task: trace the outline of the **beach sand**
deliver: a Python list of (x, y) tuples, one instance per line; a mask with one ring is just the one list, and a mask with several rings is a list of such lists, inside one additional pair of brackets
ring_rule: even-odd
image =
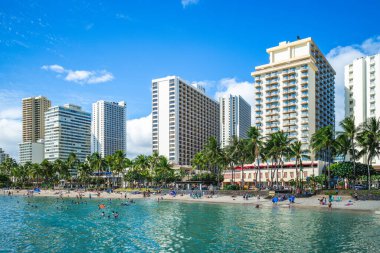
[[(206, 203), (242, 204), (255, 206), (258, 205), (261, 207), (271, 207), (275, 206), (270, 200), (262, 198), (258, 199), (255, 197), (246, 200), (241, 196), (233, 197), (229, 196), (215, 195), (209, 198), (206, 195), (201, 198), (195, 198), (195, 199), (188, 195), (178, 195), (174, 197), (169, 195), (157, 195), (151, 194), (151, 196), (146, 198), (145, 199), (149, 199), (156, 200), (162, 197), (164, 201), (176, 201)], [(100, 192), (99, 197), (95, 191), (73, 191), (61, 190), (63, 191), (55, 190), (41, 190), (41, 193), (33, 193), (33, 197), (53, 197), (58, 198), (62, 195), (63, 198), (75, 198), (79, 197), (79, 193), (83, 198), (89, 198), (91, 194), (91, 199), (125, 199), (125, 192), (114, 192), (112, 193)], [(380, 201), (373, 201), (369, 200), (365, 201), (356, 201), (349, 196), (342, 196), (342, 201), (338, 202), (332, 202), (332, 210), (339, 209), (337, 210), (375, 212), (373, 213), (380, 214)], [(291, 204), (290, 208), (299, 208), (322, 209), (328, 210), (327, 205), (320, 205), (318, 199), (324, 197), (328, 198), (329, 197), (320, 195), (307, 198), (296, 198), (295, 203)], [(129, 192), (127, 194), (127, 198), (132, 199), (144, 199), (142, 194), (133, 194)], [(27, 190), (10, 190), (14, 195), (27, 196)], [(284, 201), (277, 204), (278, 207), (289, 208), (289, 201)], [(4, 196), (8, 194), (8, 191), (3, 191)]]

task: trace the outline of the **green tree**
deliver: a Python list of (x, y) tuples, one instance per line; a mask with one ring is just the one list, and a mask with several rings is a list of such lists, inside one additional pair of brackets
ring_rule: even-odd
[(305, 150), (302, 149), (302, 143), (299, 141), (295, 141), (297, 142), (293, 142), (290, 146), (290, 149), (293, 157), (295, 158), (296, 162), (296, 187), (299, 187), (300, 183), (299, 178), (299, 174), (298, 169), (301, 168), (302, 168), (302, 161), (306, 159), (310, 159), (310, 156), (306, 154), (305, 155)]
[(358, 135), (359, 146), (363, 149), (359, 152), (361, 156), (367, 156), (367, 181), (369, 191), (371, 186), (371, 171), (370, 167), (374, 158), (378, 158), (380, 154), (380, 120), (375, 118), (370, 118), (360, 126), (361, 130)]
[(260, 154), (263, 144), (262, 136), (261, 135), (260, 130), (256, 127), (250, 127), (247, 134), (248, 138), (251, 159), (255, 165), (257, 160), (256, 172), (257, 170), (255, 181), (257, 185), (258, 179), (259, 178), (257, 178), (260, 173)]
[(342, 131), (338, 132), (338, 136), (337, 138), (340, 148), (341, 153), (346, 152), (344, 156), (348, 153), (347, 150), (348, 143), (349, 141), (350, 149), (350, 159), (353, 163), (354, 177), (355, 180), (356, 178), (355, 167), (356, 155), (357, 157), (356, 144), (355, 142), (357, 138), (360, 128), (355, 126), (355, 118), (353, 117), (347, 117), (341, 121), (339, 125), (342, 129)]
[(334, 151), (335, 142), (334, 133), (333, 127), (330, 125), (321, 128), (316, 131), (312, 136), (311, 141), (311, 146), (315, 151), (316, 152), (320, 154), (320, 155), (327, 164), (327, 169), (328, 173), (327, 177), (328, 185), (329, 190), (331, 188), (330, 179), (331, 181), (330, 168), (330, 162), (331, 162)]
[(220, 169), (221, 151), (219, 144), (216, 138), (214, 137), (210, 137), (204, 149), (204, 154), (209, 166), (211, 167), (210, 169), (211, 173), (215, 174), (218, 179), (218, 186), (219, 188), (220, 180), (219, 182), (220, 174), (221, 170)]

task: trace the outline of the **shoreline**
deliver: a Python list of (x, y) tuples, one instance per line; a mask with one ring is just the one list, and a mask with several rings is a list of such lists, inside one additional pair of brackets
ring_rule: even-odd
[[(188, 195), (178, 196), (174, 197), (169, 195), (152, 195), (149, 197), (144, 197), (143, 194), (134, 194), (128, 193), (125, 198), (125, 192), (115, 192), (111, 193), (101, 192), (99, 197), (97, 192), (87, 191), (65, 191), (41, 190), (41, 193), (33, 193), (31, 197), (46, 197), (84, 199), (100, 199), (116, 199), (120, 200), (133, 199), (148, 199), (157, 201), (157, 197), (162, 201), (178, 201), (186, 203), (198, 203), (217, 204), (250, 205), (254, 208), (254, 206), (259, 204), (260, 208), (272, 208), (276, 206), (280, 208), (285, 208), (316, 209), (329, 211), (327, 207), (319, 204), (318, 198), (324, 197), (322, 195), (310, 197), (311, 198), (298, 198), (289, 208), (289, 201), (280, 202), (276, 205), (272, 204), (271, 200), (265, 199), (250, 198), (249, 200), (245, 200), (240, 196), (232, 198), (231, 196), (222, 195), (210, 197), (203, 196), (202, 198), (192, 198)], [(341, 211), (360, 212), (380, 214), (380, 201), (371, 200), (361, 201), (362, 200), (356, 201), (347, 196), (343, 196), (341, 202), (332, 202), (332, 211), (337, 210)], [(27, 197), (28, 190), (10, 190), (13, 194), (10, 196), (20, 196)], [(8, 196), (8, 191), (3, 190), (1, 195)]]

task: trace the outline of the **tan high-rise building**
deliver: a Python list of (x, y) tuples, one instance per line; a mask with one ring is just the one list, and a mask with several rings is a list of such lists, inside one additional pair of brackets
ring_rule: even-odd
[(277, 46), (265, 50), (269, 55), (269, 63), (261, 66), (257, 66), (252, 74), (255, 80), (254, 84), (255, 90), (255, 124), (262, 132), (263, 136), (282, 130), (287, 133), (290, 139), (294, 141), (297, 140), (301, 141), (303, 150), (308, 150), (311, 136), (320, 128), (330, 125), (335, 126), (335, 93), (334, 95), (335, 72), (315, 43), (310, 37), (292, 42), (282, 42)]
[(45, 120), (44, 116), (46, 111), (51, 107), (51, 101), (46, 98), (47, 97), (40, 96), (36, 97), (31, 97), (22, 99), (22, 118), (23, 134), (22, 138), (23, 142), (36, 142), (40, 139), (44, 139), (45, 129)]

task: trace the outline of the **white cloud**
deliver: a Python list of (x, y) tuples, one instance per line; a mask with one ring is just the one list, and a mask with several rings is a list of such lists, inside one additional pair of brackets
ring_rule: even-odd
[(113, 78), (114, 78), (112, 74), (107, 72), (103, 72), (100, 76), (93, 75), (88, 79), (88, 83), (92, 84), (99, 83), (107, 82), (113, 80)]
[(132, 158), (140, 154), (151, 154), (152, 150), (152, 115), (150, 115), (136, 119), (132, 119), (127, 121), (127, 153), (130, 158)]
[(58, 73), (63, 73), (65, 70), (62, 66), (54, 64), (55, 65), (44, 65), (43, 64), (42, 69), (46, 70), (50, 70)]
[(181, 0), (181, 5), (182, 3), (183, 8), (185, 8), (189, 5), (194, 4), (196, 4), (200, 1), (198, 0)]
[(0, 146), (5, 152), (6, 153), (10, 154), (13, 159), (14, 157), (17, 161), (18, 159), (18, 145), (22, 140), (22, 125), (21, 120), (13, 119), (0, 118)]
[(64, 80), (81, 84), (92, 84), (108, 82), (113, 80), (114, 78), (113, 74), (105, 70), (98, 71), (76, 70), (65, 69), (65, 68), (59, 65), (53, 64), (55, 65), (44, 65), (41, 67), (43, 70), (52, 71), (58, 73), (65, 73), (66, 75), (64, 78)]
[(335, 90), (335, 104), (336, 124), (338, 127), (339, 122), (343, 119), (345, 114), (344, 101), (344, 66), (349, 64), (355, 59), (366, 55), (370, 55), (375, 54), (380, 52), (380, 36), (379, 36), (365, 40), (362, 44), (356, 44), (345, 46), (339, 46), (330, 50), (326, 57), (335, 70), (336, 74), (335, 83), (336, 83)]
[(0, 119), (5, 119), (18, 120), (22, 118), (22, 112), (21, 108), (17, 107), (13, 107), (15, 108), (7, 108), (0, 111)]
[(66, 77), (65, 78), (66, 81), (72, 81), (77, 82), (79, 83), (84, 81), (88, 79), (93, 74), (89, 71), (79, 70), (77, 71), (68, 71), (68, 73)]
[(17, 92), (12, 90), (0, 89), (0, 147), (8, 154), (13, 158), (18, 159), (18, 145), (22, 140), (22, 120), (21, 122), (22, 115), (21, 102), (21, 98), (26, 96), (23, 92)]

